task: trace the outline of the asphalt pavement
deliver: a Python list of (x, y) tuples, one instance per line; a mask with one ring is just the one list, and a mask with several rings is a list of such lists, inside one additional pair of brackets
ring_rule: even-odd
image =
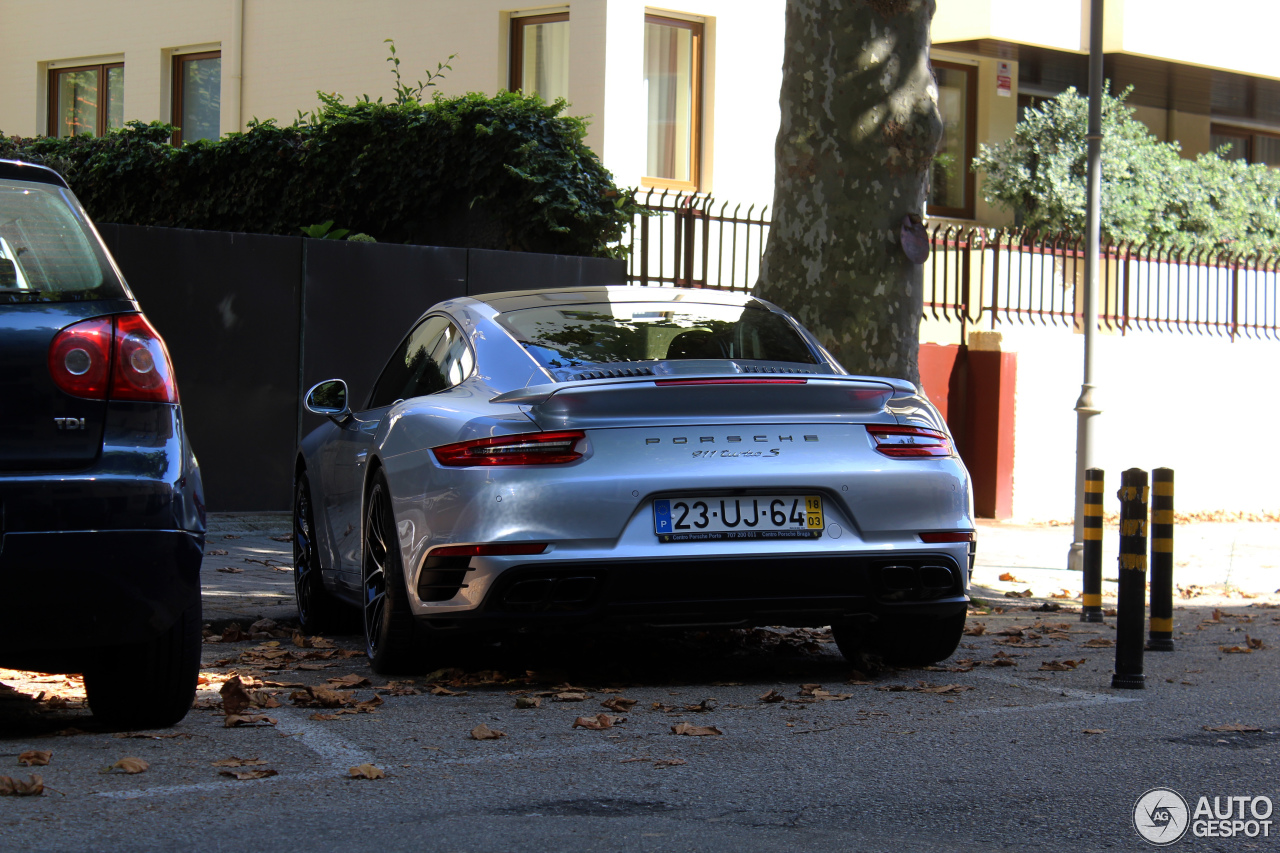
[[(297, 617), (293, 602), (291, 526), (288, 513), (254, 514), (212, 514), (202, 573), (205, 621), (223, 623), (236, 620), (246, 625), (264, 617), (283, 621)], [(1280, 522), (1192, 522), (1176, 526), (1174, 537), (1176, 606), (1224, 606), (1280, 602)], [(1072, 527), (980, 521), (973, 595), (986, 601), (1014, 606), (1057, 606), (1067, 610), (1080, 607), (1081, 575), (1066, 568)], [(1113, 524), (1104, 530), (1103, 552), (1104, 606), (1114, 605), (1117, 572), (1118, 532)], [(1024, 596), (1028, 589), (1032, 595), (1014, 600), (1013, 592)]]
[[(1271, 809), (1280, 754), (1275, 678), (1280, 631), (1274, 564), (1280, 524), (1191, 524), (1179, 529), (1176, 653), (1146, 655), (1146, 690), (1111, 689), (1115, 620), (1085, 625), (1069, 615), (1077, 585), (1064, 569), (1070, 528), (982, 524), (975, 606), (958, 653), (937, 667), (883, 670), (842, 659), (827, 630), (696, 631), (642, 638), (603, 628), (589, 637), (529, 638), (487, 649), (464, 668), (391, 678), (370, 671), (359, 636), (303, 637), (286, 624), (258, 623), (249, 637), (224, 625), (206, 637), (197, 703), (178, 726), (157, 732), (114, 732), (90, 716), (79, 677), (0, 671), (0, 777), (42, 779), (43, 796), (0, 797), (0, 850), (92, 851), (238, 851), (282, 847), (300, 853), (373, 845), (384, 851), (550, 851), (592, 849), (688, 853), (1062, 851), (1142, 850), (1143, 793), (1162, 786), (1186, 798), (1180, 848), (1228, 853), (1276, 848), (1280, 824), (1229, 838), (1197, 837), (1187, 822), (1200, 797), (1237, 798)], [(261, 617), (288, 620), (293, 614), (288, 516), (215, 516), (205, 563), (206, 618), (248, 628)]]

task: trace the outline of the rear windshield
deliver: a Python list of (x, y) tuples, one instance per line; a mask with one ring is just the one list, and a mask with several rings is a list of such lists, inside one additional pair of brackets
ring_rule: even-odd
[(0, 302), (61, 302), (120, 297), (123, 291), (101, 256), (66, 191), (59, 187), (34, 183), (0, 181)]
[(679, 303), (619, 302), (529, 308), (500, 314), (498, 320), (546, 367), (563, 368), (589, 364), (681, 359), (740, 359), (817, 364), (816, 358), (792, 324), (783, 316), (762, 307), (754, 306)]

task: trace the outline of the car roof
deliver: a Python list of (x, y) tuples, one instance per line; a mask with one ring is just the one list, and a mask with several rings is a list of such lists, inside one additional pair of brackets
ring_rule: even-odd
[(622, 285), (511, 291), (472, 296), (474, 300), (487, 304), (500, 313), (558, 304), (582, 304), (627, 302), (713, 304), (747, 306), (775, 310), (774, 306), (747, 293), (735, 292), (711, 288), (699, 289), (652, 286), (629, 286)]
[(69, 185), (61, 175), (52, 169), (41, 165), (20, 161), (0, 159), (0, 179), (13, 180), (51, 184), (69, 189)]

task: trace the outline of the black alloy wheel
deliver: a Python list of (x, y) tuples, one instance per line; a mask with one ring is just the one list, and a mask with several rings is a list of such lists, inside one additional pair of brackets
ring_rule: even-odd
[(380, 673), (408, 672), (420, 659), (420, 642), (408, 603), (398, 539), (386, 477), (380, 470), (375, 476), (367, 498), (362, 551), (362, 611), (367, 654), (374, 671)]
[(307, 473), (298, 472), (295, 485), (293, 517), (294, 586), (300, 626), (306, 633), (318, 633), (336, 628), (341, 616), (341, 605), (324, 587), (315, 540), (314, 516)]

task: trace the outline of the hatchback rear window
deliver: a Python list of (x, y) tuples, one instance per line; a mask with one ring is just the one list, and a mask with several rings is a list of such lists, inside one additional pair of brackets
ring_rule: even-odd
[(22, 182), (0, 182), (0, 302), (62, 302), (121, 297), (124, 293), (83, 220), (83, 214), (67, 191), (55, 186)]
[(500, 314), (497, 320), (547, 368), (565, 368), (586, 364), (683, 359), (737, 359), (817, 364), (817, 359), (794, 326), (784, 316), (757, 305), (621, 302), (528, 308)]

